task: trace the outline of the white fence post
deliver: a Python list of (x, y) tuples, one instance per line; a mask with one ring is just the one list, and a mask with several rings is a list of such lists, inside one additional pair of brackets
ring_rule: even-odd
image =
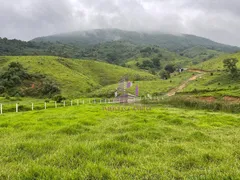
[(3, 106), (4, 105), (0, 104), (0, 114), (3, 114)]
[(18, 103), (16, 103), (16, 112), (18, 112)]
[(77, 106), (79, 106), (79, 100), (77, 100)]
[(34, 109), (34, 103), (32, 103), (32, 112)]
[(73, 106), (73, 101), (71, 101), (71, 106)]
[(65, 108), (66, 105), (66, 102), (64, 100), (63, 104)]
[(57, 108), (57, 102), (55, 100), (55, 108)]
[(46, 111), (47, 108), (47, 103), (45, 101), (44, 107)]

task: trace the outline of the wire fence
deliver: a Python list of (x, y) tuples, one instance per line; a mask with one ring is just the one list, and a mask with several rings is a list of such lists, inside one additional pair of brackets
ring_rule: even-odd
[(116, 99), (81, 99), (65, 101), (58, 102), (54, 101), (50, 101), (44, 102), (45, 101), (29, 102), (26, 101), (14, 103), (13, 102), (9, 102), (1, 103), (0, 101), (0, 115), (11, 112), (17, 112), (15, 113), (22, 112), (39, 110), (44, 110), (56, 108), (62, 108), (67, 107), (84, 105), (89, 104), (112, 104), (129, 103), (133, 103), (140, 102), (141, 100), (141, 98), (137, 98), (131, 99), (126, 101), (119, 98), (114, 98)]

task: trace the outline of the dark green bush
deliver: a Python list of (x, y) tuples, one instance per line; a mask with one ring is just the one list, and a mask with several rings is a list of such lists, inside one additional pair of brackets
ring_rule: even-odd
[(55, 95), (53, 98), (53, 100), (57, 102), (57, 103), (61, 103), (63, 101), (67, 99), (61, 95)]

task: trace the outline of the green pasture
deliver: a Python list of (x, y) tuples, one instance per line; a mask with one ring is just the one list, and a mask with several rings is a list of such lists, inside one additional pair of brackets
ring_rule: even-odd
[(0, 179), (104, 179), (227, 179), (239, 179), (240, 175), (240, 121), (239, 114), (232, 114), (195, 110), (178, 109), (159, 105), (152, 106), (150, 111), (127, 110), (129, 106), (125, 106), (125, 110), (106, 111), (103, 105), (87, 105), (83, 106), (53, 109), (20, 113), (7, 113), (0, 116)]
[(191, 93), (196, 95), (207, 96), (213, 96), (217, 97), (226, 96), (235, 96), (239, 97), (240, 95), (240, 80), (239, 78), (235, 78), (233, 79), (228, 73), (224, 72), (215, 72), (209, 73), (211, 72), (203, 74), (200, 78), (199, 78), (193, 81), (190, 81), (188, 84), (181, 92), (187, 93)]
[(155, 80), (158, 78), (146, 72), (138, 70), (133, 70), (129, 68), (126, 68), (97, 61), (89, 60), (69, 59), (57, 57), (49, 56), (0, 56), (0, 71), (6, 70), (10, 62), (18, 62), (23, 65), (24, 69), (25, 67), (29, 73), (36, 73), (46, 75), (49, 79), (53, 81), (58, 85), (61, 90), (61, 94), (66, 97), (75, 98), (83, 95), (92, 91), (100, 88), (104, 86), (117, 83), (123, 76), (125, 76), (133, 80)]
[[(170, 79), (166, 80), (161, 80), (161, 79), (154, 81), (133, 81), (133, 85), (131, 88), (127, 89), (128, 92), (132, 94), (135, 94), (135, 91), (137, 84), (139, 88), (139, 95), (142, 96), (146, 96), (147, 94), (154, 95), (163, 95), (172, 89), (178, 86), (182, 83), (190, 78), (194, 73), (190, 72), (184, 72), (182, 73), (176, 73), (172, 74)], [(114, 84), (112, 85), (106, 86), (90, 93), (89, 96), (96, 97), (113, 97), (115, 92), (119, 85), (120, 84)]]

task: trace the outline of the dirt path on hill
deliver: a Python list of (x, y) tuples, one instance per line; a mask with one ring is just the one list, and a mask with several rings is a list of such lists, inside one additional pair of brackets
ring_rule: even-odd
[(171, 90), (167, 93), (167, 96), (173, 96), (178, 92), (182, 90), (187, 86), (190, 81), (193, 81), (199, 78), (207, 72), (205, 71), (204, 71), (196, 69), (190, 69), (186, 71), (198, 73), (200, 73), (192, 76), (192, 77), (185, 81), (179, 86)]

